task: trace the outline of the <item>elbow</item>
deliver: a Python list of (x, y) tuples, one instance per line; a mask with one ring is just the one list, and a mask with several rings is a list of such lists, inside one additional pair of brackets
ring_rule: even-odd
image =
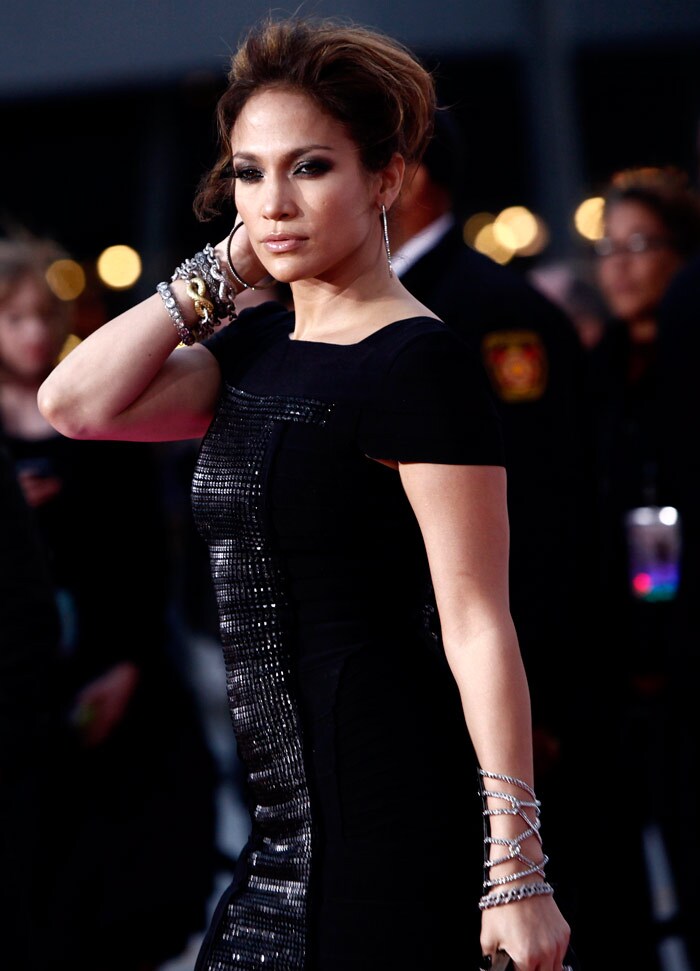
[(79, 408), (67, 400), (67, 396), (56, 389), (48, 378), (40, 387), (37, 396), (37, 402), (39, 410), (42, 415), (56, 431), (68, 438), (83, 439), (90, 437), (90, 430)]

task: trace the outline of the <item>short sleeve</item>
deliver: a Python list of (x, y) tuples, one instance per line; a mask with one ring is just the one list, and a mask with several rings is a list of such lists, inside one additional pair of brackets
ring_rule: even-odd
[(473, 350), (453, 332), (440, 330), (416, 337), (398, 352), (389, 366), (375, 400), (362, 410), (359, 425), (359, 446), (371, 458), (409, 462), (429, 462), (445, 464), (505, 465), (500, 419), (483, 366)]

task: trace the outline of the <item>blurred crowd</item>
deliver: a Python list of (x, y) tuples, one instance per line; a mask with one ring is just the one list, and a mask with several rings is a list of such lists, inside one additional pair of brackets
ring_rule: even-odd
[[(411, 174), (391, 227), (395, 267), (407, 287), (478, 350), (501, 412), (509, 474), (512, 608), (531, 684), (538, 784), (551, 877), (573, 924), (573, 945), (585, 971), (625, 965), (643, 971), (691, 968), (695, 869), (696, 748), (690, 695), (697, 669), (695, 583), (698, 555), (698, 461), (693, 436), (700, 287), (700, 194), (694, 175), (666, 165), (612, 172), (605, 191), (602, 234), (582, 258), (523, 270), (499, 266), (463, 242), (460, 185), (465, 146), (455, 121), (443, 113), (427, 157)], [(37, 409), (36, 390), (70, 344), (102, 321), (53, 293), (45, 270), (65, 255), (57, 242), (14, 231), (0, 242), (0, 427), (3, 534), (0, 552), (0, 851), (2, 859), (0, 951), (14, 971), (154, 971), (184, 951), (190, 937), (203, 932), (216, 879), (234, 863), (219, 840), (222, 786), (236, 783), (235, 751), (219, 758), (193, 672), (192, 645), (200, 637), (217, 650), (217, 623), (205, 549), (190, 520), (189, 483), (199, 442), (154, 445), (66, 440), (47, 425)], [(623, 952), (602, 960), (612, 940)], [(548, 806), (557, 828), (548, 831)]]

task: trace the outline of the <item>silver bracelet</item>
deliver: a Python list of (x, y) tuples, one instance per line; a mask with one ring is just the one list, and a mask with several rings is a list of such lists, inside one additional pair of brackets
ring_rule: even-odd
[[(532, 787), (522, 780), (513, 776), (488, 771), (479, 767), (479, 790), (482, 800), (485, 825), (484, 846), (484, 875), (483, 886), (484, 890), (509, 883), (537, 873), (545, 880), (545, 866), (550, 859), (543, 853), (542, 861), (538, 862), (526, 856), (521, 849), (522, 842), (531, 837), (536, 837), (541, 847), (542, 843), (540, 832), (540, 804)], [(525, 824), (525, 829), (514, 838), (492, 837), (487, 822), (489, 818), (497, 815), (508, 815), (519, 816)], [(486, 789), (483, 782), (484, 778), (504, 781), (521, 789), (532, 798), (523, 800), (509, 792)], [(492, 879), (489, 875), (492, 868), (513, 860), (518, 860), (525, 868), (502, 877)], [(507, 848), (506, 855), (490, 858), (488, 850), (491, 845), (499, 845)], [(488, 797), (506, 802), (509, 806), (500, 808), (488, 808), (487, 801)], [(534, 810), (534, 820), (528, 816), (526, 809)]]
[(162, 282), (157, 285), (157, 290), (160, 294), (167, 311), (172, 320), (179, 337), (182, 344), (190, 346), (196, 342), (196, 335), (194, 331), (186, 325), (179, 305), (167, 282)]
[(536, 801), (535, 791), (525, 782), (516, 777), (500, 773), (491, 772), (480, 767), (478, 771), (480, 778), (488, 778), (508, 782), (524, 790)]
[(534, 883), (526, 884), (506, 890), (492, 892), (481, 897), (479, 901), (479, 909), (483, 911), (492, 907), (504, 905), (522, 900), (537, 895), (550, 895), (554, 893), (553, 887), (545, 881), (542, 881)]
[[(177, 267), (171, 278), (171, 282), (177, 279), (189, 281), (196, 276), (203, 280), (214, 308), (213, 316), (206, 322), (211, 324), (211, 330), (224, 319), (235, 319), (237, 315), (234, 306), (235, 292), (224, 272), (223, 268), (212, 245), (208, 242), (204, 249), (185, 261)], [(203, 334), (201, 339), (210, 334)]]

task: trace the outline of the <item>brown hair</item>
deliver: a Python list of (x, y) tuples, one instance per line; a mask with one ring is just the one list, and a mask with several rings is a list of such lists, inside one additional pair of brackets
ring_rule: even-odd
[(28, 279), (34, 282), (43, 295), (48, 314), (67, 323), (70, 319), (71, 311), (69, 302), (60, 299), (49, 284), (47, 277), (47, 269), (56, 261), (69, 258), (67, 253), (54, 240), (22, 236), (16, 239), (0, 239), (0, 307), (12, 294), (17, 284)]
[(231, 59), (227, 88), (216, 106), (220, 153), (217, 162), (201, 181), (194, 201), (194, 212), (203, 220), (219, 214), (222, 202), (232, 197), (230, 133), (240, 112), (252, 94), (269, 87), (293, 88), (307, 95), (324, 111), (344, 125), (359, 148), (363, 164), (368, 171), (380, 171), (397, 152), (409, 163), (419, 161), (431, 136), (435, 109), (435, 87), (432, 77), (413, 54), (399, 42), (375, 30), (355, 25), (344, 25), (331, 18), (317, 20), (287, 19), (276, 21), (269, 18), (250, 30)]
[(605, 210), (607, 211), (618, 203), (627, 201), (638, 202), (654, 212), (667, 229), (673, 247), (681, 256), (688, 257), (700, 249), (700, 196), (692, 189), (688, 175), (674, 166), (650, 167), (625, 168), (613, 175), (605, 195)]

